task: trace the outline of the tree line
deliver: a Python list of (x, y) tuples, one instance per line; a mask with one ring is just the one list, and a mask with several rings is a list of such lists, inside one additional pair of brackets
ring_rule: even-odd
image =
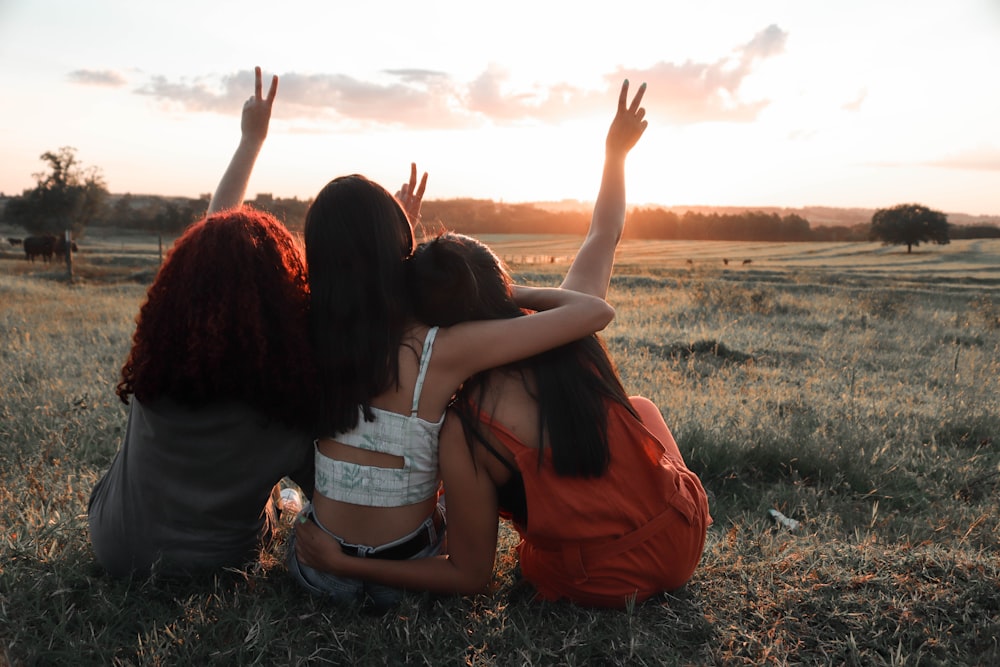
[[(779, 242), (838, 241), (842, 242), (880, 240), (888, 244), (918, 245), (922, 242), (947, 243), (950, 238), (1000, 238), (1000, 227), (991, 224), (951, 225), (944, 214), (918, 204), (902, 204), (875, 212), (870, 223), (812, 226), (805, 216), (753, 210), (725, 213), (690, 210), (682, 212), (658, 207), (636, 207), (629, 211), (624, 237), (634, 239), (744, 241)], [(35, 175), (36, 186), (8, 199), (0, 218), (9, 223), (20, 225), (30, 234), (61, 233), (68, 228), (77, 239), (89, 225), (141, 230), (170, 235), (177, 234), (205, 213), (210, 195), (204, 194), (195, 198), (110, 194), (98, 168), (83, 168), (72, 146), (44, 153), (40, 158), (48, 169)], [(585, 234), (591, 214), (582, 210), (552, 210), (535, 204), (498, 202), (491, 200), (462, 198), (424, 201), (422, 226), (424, 233), (433, 234), (443, 228), (469, 234)], [(310, 201), (260, 194), (248, 204), (273, 214), (293, 231), (301, 232)]]

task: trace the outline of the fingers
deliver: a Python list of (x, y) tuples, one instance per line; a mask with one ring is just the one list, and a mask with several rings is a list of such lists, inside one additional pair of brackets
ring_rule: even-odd
[(267, 102), (268, 106), (272, 105), (276, 95), (278, 83), (278, 76), (273, 74), (266, 99), (262, 95), (262, 70), (258, 65), (255, 69), (255, 80), (254, 95), (253, 99), (256, 101), (262, 101)]
[(276, 95), (278, 84), (278, 79), (277, 75), (273, 75), (271, 83), (266, 100), (268, 105), (272, 105)]
[(295, 547), (296, 553), (300, 556), (300, 560), (305, 560), (308, 550), (305, 543), (307, 539), (311, 543), (315, 536), (312, 532), (312, 527), (303, 513), (298, 523), (295, 527), (296, 540), (295, 541)]
[[(646, 90), (646, 83), (642, 83), (639, 87), (633, 100), (629, 108), (630, 112), (634, 113), (641, 112), (645, 112), (639, 108), (639, 106)], [(622, 102), (620, 100), (620, 107), (622, 106)], [(623, 93), (625, 92), (623, 88)], [(626, 85), (627, 87), (627, 80)]]
[(415, 198), (422, 201), (424, 194), (427, 182), (428, 176), (427, 172), (424, 172), (417, 189), (415, 194)]
[(418, 171), (415, 163), (411, 163), (410, 177), (408, 183), (403, 184), (400, 191), (405, 201), (421, 201), (425, 192), (428, 175), (425, 171), (418, 182), (417, 177)]
[[(629, 83), (628, 79), (625, 79), (622, 85), (618, 102), (618, 111), (624, 111), (626, 107), (627, 98)], [(641, 95), (641, 89), (640, 91), (640, 97)]]

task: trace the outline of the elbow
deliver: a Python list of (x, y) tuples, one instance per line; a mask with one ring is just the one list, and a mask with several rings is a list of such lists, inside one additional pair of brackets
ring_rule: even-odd
[(613, 320), (615, 316), (615, 310), (613, 306), (602, 299), (600, 300), (603, 305), (601, 309), (600, 315), (598, 319), (599, 325), (596, 330), (600, 331), (607, 327)]
[(491, 560), (489, 568), (484, 565), (479, 565), (463, 570), (459, 570), (457, 577), (453, 579), (454, 592), (460, 595), (467, 595), (469, 596), (488, 593), (492, 587), (493, 579), (493, 567), (494, 563)]
[(459, 585), (457, 592), (461, 595), (470, 596), (489, 593), (492, 582), (492, 571), (485, 573), (479, 573), (463, 578)]

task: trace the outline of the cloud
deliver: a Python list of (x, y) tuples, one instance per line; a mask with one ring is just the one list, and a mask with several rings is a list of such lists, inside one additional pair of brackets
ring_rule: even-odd
[(750, 42), (735, 50), (728, 56), (713, 62), (702, 63), (687, 61), (681, 64), (660, 62), (647, 69), (620, 69), (613, 75), (606, 77), (612, 83), (627, 78), (634, 81), (645, 81), (649, 87), (642, 103), (657, 114), (674, 122), (688, 124), (717, 121), (728, 122), (750, 122), (770, 103), (765, 100), (743, 100), (740, 95), (740, 88), (744, 80), (751, 75), (759, 61), (783, 54), (788, 34), (775, 25), (771, 25), (753, 37)]
[(608, 102), (606, 95), (583, 90), (567, 84), (552, 84), (546, 87), (533, 87), (520, 90), (509, 85), (509, 73), (493, 63), (484, 72), (467, 86), (464, 97), (468, 109), (487, 119), (500, 124), (530, 121), (550, 121), (557, 122), (573, 115), (583, 115), (595, 109), (606, 109)]
[(280, 76), (279, 91), (283, 106), (289, 106), (283, 113), (311, 118), (326, 118), (365, 124), (398, 125), (422, 129), (451, 128), (466, 126), (474, 122), (473, 116), (460, 102), (461, 89), (447, 74), (428, 70), (383, 70), (380, 81), (363, 81), (344, 74), (319, 74), (309, 75), (293, 73)]
[(238, 112), (253, 89), (254, 83), (254, 74), (251, 70), (237, 73), (219, 78), (201, 77), (171, 81), (162, 76), (154, 76), (134, 91), (138, 94), (149, 96), (169, 105), (192, 111), (229, 113)]
[(982, 146), (958, 152), (937, 160), (926, 163), (930, 166), (954, 169), (988, 171), (1000, 171), (1000, 148), (992, 146)]
[[(365, 81), (343, 74), (305, 74), (292, 72), (279, 75), (279, 96), (282, 117), (295, 120), (320, 120), (372, 125), (403, 125), (419, 129), (450, 128), (469, 124), (469, 115), (456, 102), (457, 88), (446, 74), (429, 70), (405, 69), (383, 71), (379, 81)], [(165, 104), (197, 112), (237, 113), (253, 89), (254, 73), (247, 70), (216, 79), (206, 77), (179, 81), (172, 81), (160, 76), (153, 77), (134, 92), (152, 97)]]
[(867, 88), (862, 88), (854, 99), (842, 105), (842, 110), (854, 112), (859, 111), (867, 97), (868, 93)]
[[(644, 103), (650, 115), (678, 123), (750, 122), (769, 104), (767, 100), (744, 100), (739, 91), (744, 80), (752, 74), (760, 61), (783, 54), (788, 34), (773, 24), (755, 35), (751, 40), (715, 62), (658, 63), (644, 69), (619, 69), (606, 75), (607, 90), (596, 91), (567, 84), (515, 86), (508, 71), (493, 63), (470, 82), (458, 82), (445, 72), (421, 69), (387, 69), (366, 80), (339, 73), (308, 74), (293, 72), (280, 74), (279, 95), (283, 119), (330, 122), (357, 125), (396, 125), (416, 129), (451, 129), (492, 123), (498, 125), (553, 122), (607, 110), (609, 95), (616, 95), (623, 77), (638, 83), (644, 81), (649, 84)], [(253, 73), (248, 70), (220, 78), (173, 81), (153, 76), (135, 92), (187, 110), (234, 114), (253, 89)]]
[(788, 33), (782, 30), (776, 25), (772, 24), (756, 35), (743, 49), (743, 53), (744, 59), (754, 60), (769, 58), (783, 53), (787, 39)]
[(71, 82), (85, 85), (111, 87), (121, 87), (127, 84), (127, 80), (123, 75), (116, 71), (108, 70), (99, 71), (91, 70), (76, 70), (67, 74), (67, 77)]

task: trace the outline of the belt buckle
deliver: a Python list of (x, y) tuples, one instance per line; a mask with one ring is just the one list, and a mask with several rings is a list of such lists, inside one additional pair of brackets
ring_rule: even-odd
[(350, 546), (340, 542), (340, 547), (342, 552), (347, 555), (354, 557), (359, 557), (360, 549), (354, 546)]

